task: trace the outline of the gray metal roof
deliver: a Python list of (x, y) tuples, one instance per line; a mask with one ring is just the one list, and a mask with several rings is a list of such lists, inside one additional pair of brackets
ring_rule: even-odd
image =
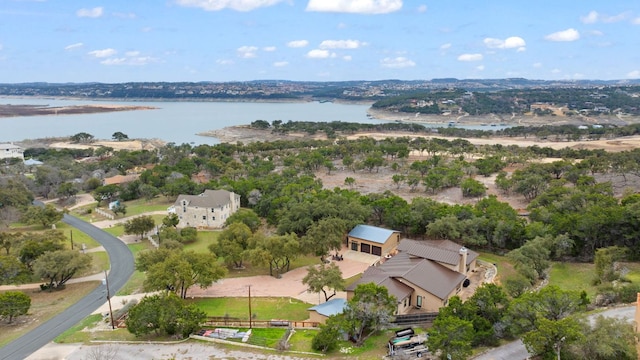
[(340, 314), (342, 313), (347, 303), (347, 299), (335, 298), (337, 299), (332, 299), (326, 302), (312, 307), (307, 310), (314, 310), (318, 313), (324, 316), (330, 316)]
[(231, 192), (224, 190), (205, 190), (205, 192), (199, 195), (179, 195), (174, 205), (178, 207), (182, 206), (182, 201), (185, 200), (187, 201), (187, 206), (192, 207), (213, 208), (218, 207), (229, 204), (231, 201)]
[(348, 236), (357, 238), (378, 243), (384, 244), (390, 236), (398, 231), (391, 230), (368, 225), (361, 225), (363, 224), (355, 226), (349, 233)]

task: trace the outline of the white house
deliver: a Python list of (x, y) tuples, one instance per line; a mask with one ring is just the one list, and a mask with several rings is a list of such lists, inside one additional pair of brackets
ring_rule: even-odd
[(205, 192), (199, 195), (179, 195), (174, 205), (168, 208), (168, 212), (177, 214), (179, 219), (178, 227), (217, 228), (222, 228), (229, 216), (240, 209), (240, 195), (224, 190), (205, 190)]
[(16, 145), (9, 143), (0, 143), (0, 159), (17, 158), (24, 160), (24, 150), (20, 147)]

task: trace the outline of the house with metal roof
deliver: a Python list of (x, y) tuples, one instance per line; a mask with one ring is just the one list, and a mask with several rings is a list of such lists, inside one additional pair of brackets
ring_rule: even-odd
[(340, 298), (335, 298), (318, 305), (309, 308), (309, 321), (324, 324), (328, 317), (335, 315), (341, 314), (346, 306), (348, 300)]
[(395, 249), (400, 240), (400, 233), (399, 231), (382, 228), (369, 225), (364, 225), (360, 224), (353, 228), (347, 235), (347, 245), (350, 250), (380, 256), (385, 256)]
[(240, 195), (224, 190), (205, 190), (205, 192), (199, 195), (179, 195), (174, 205), (168, 208), (168, 212), (177, 214), (179, 219), (178, 227), (215, 228), (222, 228), (228, 217), (240, 209)]
[(402, 239), (398, 245), (396, 254), (388, 258), (381, 265), (369, 267), (363, 274), (361, 279), (347, 288), (347, 298), (351, 299), (357, 284), (373, 282), (379, 286), (385, 286), (391, 295), (395, 296), (398, 302), (397, 314), (405, 314), (418, 311), (431, 312), (437, 312), (439, 308), (447, 305), (449, 298), (457, 294), (462, 288), (468, 272), (475, 270), (477, 258), (479, 254), (449, 240), (421, 241)]

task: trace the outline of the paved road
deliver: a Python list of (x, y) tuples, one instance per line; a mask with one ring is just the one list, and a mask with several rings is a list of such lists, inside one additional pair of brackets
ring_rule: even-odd
[[(0, 349), (0, 359), (23, 359), (51, 341), (63, 332), (89, 315), (106, 302), (106, 290), (104, 286), (100, 286), (84, 298), (61, 313), (38, 327), (29, 333), (13, 341)], [(115, 237), (92, 225), (72, 216), (65, 214), (62, 221), (84, 232), (97, 241), (103, 246), (109, 255), (111, 266), (108, 277), (110, 291), (113, 295), (127, 282), (134, 270), (134, 262), (133, 255), (125, 244)]]
[[(528, 359), (530, 356), (521, 340), (518, 340), (490, 350), (472, 359), (475, 360), (513, 360)], [(589, 319), (593, 322), (597, 316), (601, 315), (606, 317), (610, 317), (632, 321), (634, 320), (636, 306), (626, 306), (622, 307), (612, 308), (589, 316)]]

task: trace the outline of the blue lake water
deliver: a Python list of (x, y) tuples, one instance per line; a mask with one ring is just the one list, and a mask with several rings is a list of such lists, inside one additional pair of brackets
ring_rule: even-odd
[[(381, 123), (366, 116), (369, 105), (355, 104), (307, 102), (283, 103), (253, 102), (173, 102), (169, 101), (147, 102), (89, 101), (36, 98), (0, 98), (0, 104), (65, 106), (95, 104), (134, 105), (156, 107), (152, 110), (123, 111), (95, 114), (58, 115), (0, 118), (0, 142), (20, 141), (26, 139), (69, 136), (82, 132), (89, 133), (97, 139), (111, 139), (113, 133), (120, 131), (132, 138), (155, 138), (174, 143), (215, 144), (219, 142), (216, 138), (196, 135), (202, 132), (237, 125), (247, 125), (256, 120), (308, 121), (323, 122), (338, 121), (364, 123)], [(484, 126), (483, 130), (496, 130), (504, 127), (500, 126), (489, 129)], [(471, 129), (480, 126), (465, 126)], [(440, 124), (433, 127), (444, 126)]]

